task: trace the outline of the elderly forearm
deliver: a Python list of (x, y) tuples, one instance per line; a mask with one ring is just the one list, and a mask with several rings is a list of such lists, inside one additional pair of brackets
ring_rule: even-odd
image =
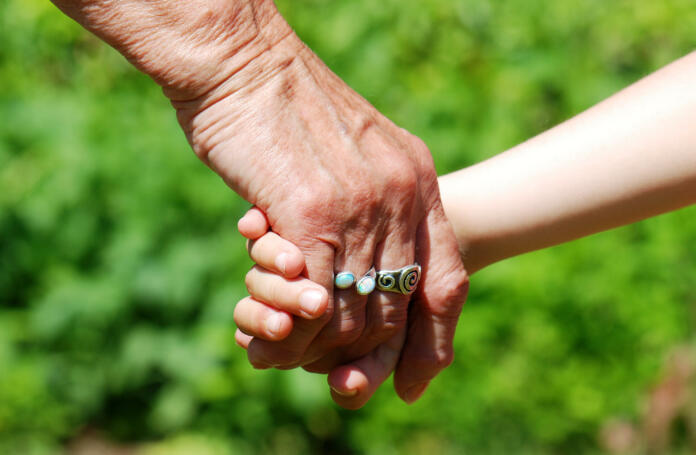
[(165, 93), (173, 100), (189, 100), (203, 95), (230, 77), (263, 52), (293, 33), (279, 14), (272, 0), (51, 0), (64, 12), (119, 51), (139, 69), (150, 76), (165, 89)]
[(441, 178), (441, 192), (447, 215), (455, 227), (468, 271), (473, 272), (489, 264), (514, 255), (547, 247), (696, 203), (696, 53), (692, 53), (633, 85), (574, 118), (490, 160)]

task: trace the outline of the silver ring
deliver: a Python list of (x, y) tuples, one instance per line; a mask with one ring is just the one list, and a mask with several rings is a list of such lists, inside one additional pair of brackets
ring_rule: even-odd
[(382, 291), (393, 292), (405, 295), (409, 295), (415, 291), (421, 276), (421, 267), (418, 263), (395, 270), (385, 270), (377, 272), (376, 288)]
[(376, 281), (376, 274), (375, 269), (373, 266), (365, 275), (358, 280), (356, 287), (357, 293), (361, 295), (367, 295), (371, 293), (375, 289)]

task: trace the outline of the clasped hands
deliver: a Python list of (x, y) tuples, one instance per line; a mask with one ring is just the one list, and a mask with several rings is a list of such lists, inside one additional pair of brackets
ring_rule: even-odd
[[(237, 337), (255, 368), (303, 368), (311, 372), (328, 373), (334, 401), (347, 408), (358, 408), (365, 403), (394, 370), (394, 388), (405, 401), (412, 402), (421, 396), (431, 379), (452, 362), (454, 330), (469, 285), (453, 231), (443, 212), (432, 158), (423, 142), (389, 121), (330, 72), (311, 52), (303, 48), (306, 59), (291, 59), (286, 70), (262, 90), (253, 93), (253, 100), (233, 94), (213, 107), (223, 112), (219, 121), (224, 123), (201, 132), (205, 139), (211, 130), (226, 140), (202, 147), (208, 153), (198, 154), (233, 185), (243, 182), (238, 191), (257, 207), (240, 222), (240, 231), (250, 240), (250, 253), (257, 264), (246, 278), (251, 296), (238, 304), (235, 314), (238, 325), (246, 334)], [(334, 273), (351, 270), (358, 278), (374, 266), (377, 270), (394, 269), (417, 262), (422, 265), (422, 277), (415, 293), (410, 296), (376, 291), (365, 297), (350, 289), (334, 289)], [(245, 155), (233, 152), (241, 145), (249, 150)], [(217, 131), (226, 130), (234, 136), (228, 138)], [(231, 112), (237, 125), (229, 126)]]
[[(363, 333), (345, 339), (353, 344), (341, 345), (339, 338), (318, 338), (330, 348), (319, 360), (302, 365), (307, 371), (329, 372), (328, 381), (335, 401), (346, 408), (355, 409), (365, 404), (382, 382), (386, 380), (395, 368), (395, 387), (400, 396), (409, 404), (420, 397), (433, 377), (452, 360), (452, 338), (457, 317), (449, 318), (444, 314), (436, 314), (437, 309), (429, 308), (427, 297), (416, 291), (412, 309), (407, 342), (406, 308), (398, 303), (387, 303), (377, 289), (375, 295), (368, 296), (366, 304), (350, 314), (353, 319), (347, 324), (330, 320), (325, 327), (331, 327), (339, 337), (342, 327), (348, 327), (357, 334), (356, 321), (364, 320)], [(258, 368), (289, 368), (287, 363), (273, 364), (264, 352), (271, 346), (283, 345), (283, 340), (294, 336), (294, 327), (303, 321), (323, 318), (326, 313), (341, 318), (344, 314), (337, 314), (335, 308), (345, 308), (342, 301), (359, 297), (358, 287), (328, 290), (301, 275), (306, 270), (304, 256), (296, 246), (270, 230), (270, 225), (264, 213), (257, 208), (251, 208), (239, 222), (239, 230), (246, 239), (250, 256), (255, 264), (246, 276), (246, 285), (251, 295), (238, 303), (235, 309), (235, 320), (239, 328), (235, 336), (237, 343), (248, 351), (250, 362)], [(465, 297), (467, 280), (464, 276), (457, 289), (452, 288), (452, 304), (445, 307), (459, 309)], [(333, 294), (334, 308), (333, 314), (328, 303)], [(379, 307), (380, 303), (392, 305), (386, 309)], [(408, 300), (409, 295), (401, 295), (400, 300)], [(418, 318), (430, 318), (424, 322)]]
[[(258, 263), (246, 279), (252, 296), (237, 307), (237, 323), (253, 338), (238, 336), (241, 345), (248, 346), (248, 358), (256, 368), (303, 368), (311, 372), (329, 373), (334, 401), (347, 408), (360, 408), (394, 370), (394, 387), (401, 398), (411, 403), (421, 396), (431, 379), (452, 362), (454, 329), (468, 288), (468, 279), (459, 254), (456, 238), (443, 210), (432, 157), (422, 141), (392, 123), (338, 78), (292, 33), (277, 33), (265, 41), (273, 43), (210, 91), (189, 101), (173, 101), (180, 121), (196, 153), (237, 192), (260, 210), (241, 221), (240, 229), (252, 241), (250, 250)], [(418, 262), (423, 269), (417, 292), (410, 296), (378, 291), (364, 297), (351, 290), (336, 290), (333, 284), (334, 272), (348, 270), (360, 276), (371, 268), (394, 269)], [(317, 292), (298, 295), (295, 302), (282, 280), (294, 280)], [(263, 261), (265, 248), (282, 238), (288, 241), (281, 253)], [(277, 237), (263, 236), (269, 226)], [(275, 304), (287, 313), (273, 310)]]
[[(248, 358), (256, 368), (302, 368), (315, 373), (328, 373), (334, 401), (348, 409), (363, 406), (394, 370), (394, 387), (401, 398), (411, 403), (421, 396), (431, 379), (452, 362), (454, 329), (469, 285), (455, 237), (443, 211), (432, 157), (424, 143), (388, 120), (332, 73), (310, 50), (290, 34), (262, 53), (214, 91), (193, 102), (175, 102), (182, 123), (197, 154), (236, 191), (261, 210), (249, 214), (240, 225), (240, 231), (252, 240), (250, 250), (258, 265), (246, 277), (251, 296), (236, 308), (236, 321), (248, 336), (238, 336), (239, 343), (248, 348)], [(378, 269), (395, 269), (417, 262), (423, 267), (422, 278), (412, 297), (379, 291), (363, 297), (353, 289), (335, 290), (333, 280), (336, 271), (350, 270), (358, 277), (374, 266)], [(316, 291), (294, 295), (285, 282)], [(279, 254), (266, 253), (275, 240)], [(263, 235), (270, 227), (275, 235)]]
[[(436, 374), (451, 362), (453, 333), (469, 284), (458, 250), (467, 251), (467, 265), (472, 272), (503, 258), (557, 244), (694, 203), (693, 123), (695, 58), (692, 53), (589, 110), (502, 155), (440, 180), (445, 203), (460, 244), (445, 216), (432, 159), (424, 143), (385, 118), (330, 71), (294, 34), (271, 0), (118, 0), (52, 0), (60, 9), (122, 53), (135, 66), (159, 84), (176, 109), (178, 119), (195, 153), (235, 191), (256, 207), (239, 222), (240, 231), (249, 239), (250, 256), (258, 263), (246, 278), (251, 296), (237, 305), (238, 342), (245, 348), (254, 367), (301, 368), (328, 374), (333, 396), (342, 407), (361, 407), (393, 370), (396, 392), (409, 403), (418, 398)], [(350, 270), (358, 276), (373, 267), (392, 270), (418, 262), (422, 267), (422, 280), (413, 296), (376, 291), (366, 297), (349, 290), (334, 290), (333, 274)]]
[[(264, 213), (263, 225), (248, 224), (253, 257), (275, 237), (261, 236), (267, 223), (274, 233), (296, 246), (264, 263), (258, 255), (260, 265), (250, 273), (249, 283), (252, 288), (260, 277), (311, 282), (316, 293), (300, 294), (298, 302), (306, 306), (292, 319), (277, 312), (270, 318), (271, 307), (258, 302), (290, 304), (279, 285), (252, 289), (258, 304), (239, 305), (239, 320), (264, 321), (269, 330), (254, 331), (252, 322), (246, 322), (248, 332), (257, 336), (247, 341), (249, 359), (255, 367), (302, 368), (317, 372), (329, 372), (337, 382), (333, 396), (341, 406), (360, 407), (394, 369), (396, 391), (407, 401), (414, 401), (438, 372), (452, 361), (452, 337), (468, 284), (453, 231), (443, 212), (432, 156), (420, 140), (393, 124), (336, 76), (299, 39), (278, 12), (272, 0), (110, 1), (53, 0), (58, 7), (123, 54), (129, 61), (159, 84), (176, 110), (179, 122), (195, 153), (236, 192)], [(372, 268), (393, 269), (417, 262), (423, 267), (421, 283), (413, 297), (375, 291), (367, 297), (348, 290), (334, 292), (333, 277), (336, 270), (350, 270), (359, 275)]]
[[(392, 123), (335, 76), (311, 51), (299, 43), (282, 41), (262, 56), (270, 62), (254, 61), (251, 65), (270, 65), (277, 60), (284, 63), (262, 86), (245, 93), (233, 92), (196, 115), (195, 120), (207, 126), (203, 131), (192, 130), (194, 149), (207, 151), (198, 154), (257, 208), (240, 222), (240, 231), (252, 241), (249, 249), (258, 264), (246, 277), (251, 297), (242, 301), (236, 309), (236, 322), (248, 336), (238, 336), (239, 343), (248, 348), (249, 361), (257, 368), (300, 368), (319, 373), (328, 373), (334, 401), (347, 408), (361, 407), (394, 370), (395, 391), (407, 402), (414, 402), (424, 391), (430, 380), (452, 361), (454, 329), (469, 285), (455, 237), (443, 211), (432, 157), (423, 142)], [(350, 289), (335, 289), (332, 281), (337, 271), (351, 271), (359, 277), (373, 266), (379, 269), (396, 269), (416, 262), (422, 265), (422, 277), (416, 292), (411, 296), (376, 291), (365, 297)], [(316, 292), (296, 293), (284, 284), (293, 279), (295, 285)], [(274, 234), (264, 235), (270, 226)]]

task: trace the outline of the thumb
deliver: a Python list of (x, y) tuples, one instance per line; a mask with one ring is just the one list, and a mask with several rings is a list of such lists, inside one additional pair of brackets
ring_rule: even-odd
[(337, 367), (329, 373), (328, 380), (334, 401), (341, 406), (348, 409), (357, 409), (365, 405), (379, 387), (391, 374), (398, 362), (406, 332), (405, 326), (401, 331), (366, 355), (346, 365)]

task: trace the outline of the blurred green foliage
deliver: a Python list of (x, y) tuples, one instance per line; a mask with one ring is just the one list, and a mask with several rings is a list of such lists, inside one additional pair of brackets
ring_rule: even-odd
[[(253, 371), (233, 341), (233, 304), (245, 294), (242, 278), (249, 265), (235, 222), (247, 206), (191, 154), (170, 106), (153, 83), (133, 70), (119, 55), (79, 28), (45, 0), (1, 0), (0, 17), (0, 454), (55, 454), (86, 428), (99, 428), (112, 439), (140, 443), (145, 454), (348, 453), (388, 454), (465, 453), (601, 453), (598, 431), (610, 417), (639, 418), (643, 393), (655, 382), (669, 347), (689, 341), (696, 325), (696, 211), (689, 209), (497, 265), (475, 276), (457, 335), (457, 358), (418, 404), (407, 408), (386, 384), (368, 406), (357, 412), (342, 411), (331, 403), (323, 377), (301, 372)], [(381, 0), (281, 0), (278, 5), (299, 34), (342, 78), (398, 123), (429, 143), (440, 173), (485, 159), (575, 114), (695, 47), (696, 11), (692, 0)]]

